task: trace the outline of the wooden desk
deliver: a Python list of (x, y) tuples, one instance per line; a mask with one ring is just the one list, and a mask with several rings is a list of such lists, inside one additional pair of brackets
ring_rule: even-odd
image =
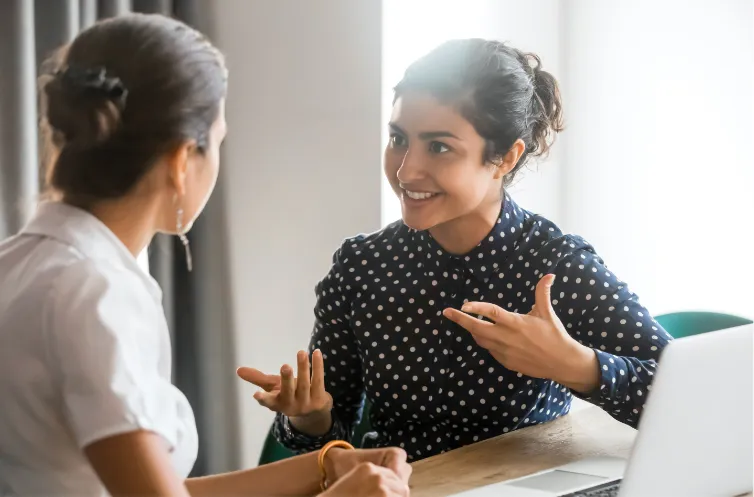
[[(636, 435), (637, 431), (615, 420), (599, 408), (590, 406), (549, 423), (530, 427), (414, 463), (411, 481), (412, 497), (441, 497), (493, 483), (517, 478), (589, 457), (598, 456), (628, 457)], [(754, 493), (747, 493), (744, 497), (754, 497)]]
[(549, 423), (523, 429), (414, 463), (411, 483), (412, 497), (440, 497), (492, 483), (508, 480), (565, 464), (587, 457), (602, 456), (628, 457), (637, 431), (613, 419), (598, 407), (590, 406)]

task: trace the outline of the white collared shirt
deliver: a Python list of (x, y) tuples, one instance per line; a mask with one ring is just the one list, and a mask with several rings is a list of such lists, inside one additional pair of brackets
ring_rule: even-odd
[(170, 448), (174, 468), (181, 478), (186, 478), (196, 459), (198, 441), (193, 413), (184, 395), (170, 381), (172, 352), (158, 284), (139, 267), (134, 257), (108, 228), (90, 213), (62, 203), (42, 203), (35, 217), (21, 233), (0, 244), (0, 495), (50, 495), (103, 496), (107, 493), (82, 452), (82, 448), (102, 438), (137, 430), (150, 430), (162, 436)]

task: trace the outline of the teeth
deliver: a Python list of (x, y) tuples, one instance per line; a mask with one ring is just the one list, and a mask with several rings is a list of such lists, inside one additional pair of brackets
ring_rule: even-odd
[(436, 193), (417, 192), (407, 191), (409, 190), (404, 190), (407, 196), (415, 200), (423, 200), (428, 199), (436, 195)]

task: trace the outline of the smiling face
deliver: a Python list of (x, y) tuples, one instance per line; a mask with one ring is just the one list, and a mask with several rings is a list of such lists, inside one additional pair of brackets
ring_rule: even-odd
[(474, 127), (451, 106), (445, 105), (427, 93), (405, 92), (394, 103), (390, 124), (390, 139), (385, 152), (384, 166), (386, 175), (394, 191), (401, 201), (403, 220), (407, 226), (419, 230), (426, 230), (451, 223), (455, 224), (469, 217), (488, 216), (489, 209), (499, 210), (504, 169), (484, 161), (485, 140), (478, 134)]

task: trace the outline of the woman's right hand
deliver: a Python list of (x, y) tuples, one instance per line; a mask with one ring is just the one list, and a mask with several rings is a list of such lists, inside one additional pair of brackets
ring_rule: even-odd
[(409, 484), (391, 469), (370, 463), (362, 463), (340, 479), (319, 496), (324, 497), (406, 497), (410, 495)]
[[(268, 375), (254, 368), (242, 367), (237, 370), (238, 376), (262, 389), (254, 394), (254, 398), (261, 405), (273, 411), (282, 413), (290, 418), (296, 428), (300, 428), (299, 424), (304, 425), (311, 425), (305, 420), (318, 420), (313, 425), (320, 428), (327, 423), (327, 428), (314, 430), (325, 432), (329, 429), (331, 421), (330, 413), (333, 403), (331, 395), (325, 391), (324, 376), (324, 363), (322, 354), (320, 350), (315, 350), (312, 355), (311, 374), (309, 358), (305, 351), (299, 351), (297, 357), (297, 377), (294, 377), (292, 368), (288, 365), (283, 365), (280, 371), (280, 375)], [(306, 433), (311, 429), (304, 429)]]

